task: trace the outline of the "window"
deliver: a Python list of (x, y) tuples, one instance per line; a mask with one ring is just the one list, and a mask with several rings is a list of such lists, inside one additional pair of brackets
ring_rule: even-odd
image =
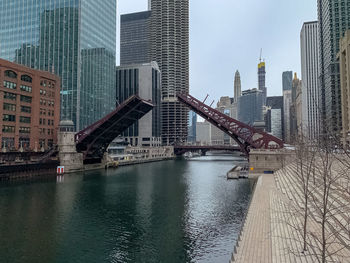
[(15, 71), (9, 70), (7, 70), (4, 72), (5, 76), (5, 77), (12, 78), (16, 79), (17, 77), (17, 73), (13, 72)]
[(16, 116), (14, 115), (4, 114), (3, 117), (3, 121), (10, 122), (15, 122), (16, 120)]
[(47, 84), (46, 80), (41, 80), (40, 85), (44, 87), (48, 86), (47, 85)]
[(32, 97), (22, 95), (21, 94), (20, 99), (22, 102), (31, 103), (32, 101)]
[(19, 133), (29, 134), (30, 132), (30, 127), (20, 127), (19, 129)]
[(5, 148), (10, 149), (14, 148), (15, 139), (13, 138), (9, 138), (3, 137), (2, 140), (2, 148)]
[(29, 117), (20, 116), (20, 122), (23, 123), (31, 123), (31, 118)]
[(16, 106), (17, 105), (13, 104), (4, 103), (3, 105), (3, 109), (9, 111), (16, 111)]
[(39, 142), (40, 147), (45, 147), (45, 139), (40, 139)]
[(16, 83), (11, 82), (4, 80), (3, 84), (5, 88), (12, 89), (16, 89), (17, 85)]
[(19, 140), (19, 147), (23, 147), (25, 149), (29, 147), (30, 147), (30, 138), (24, 137), (20, 137)]
[(4, 93), (4, 99), (15, 100), (16, 100), (16, 94), (5, 92)]
[(31, 113), (31, 107), (25, 106), (21, 106), (21, 112), (27, 113)]
[(21, 85), (20, 88), (21, 90), (26, 92), (31, 93), (32, 91), (32, 87), (24, 85)]
[(21, 78), (21, 80), (25, 82), (32, 83), (32, 78), (30, 76), (26, 75), (22, 75)]
[(14, 133), (15, 131), (15, 126), (10, 126), (4, 125), (2, 131), (2, 132), (7, 133)]

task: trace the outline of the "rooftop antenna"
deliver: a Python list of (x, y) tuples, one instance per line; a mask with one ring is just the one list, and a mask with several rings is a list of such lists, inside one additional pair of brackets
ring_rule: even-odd
[(261, 47), (260, 54), (260, 59), (259, 60), (261, 64), (262, 61), (262, 53), (263, 49)]

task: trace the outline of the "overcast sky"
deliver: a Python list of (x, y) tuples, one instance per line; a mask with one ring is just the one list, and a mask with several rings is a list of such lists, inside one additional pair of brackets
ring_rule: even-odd
[[(201, 99), (208, 93), (211, 99), (217, 100), (222, 96), (228, 96), (233, 97), (233, 84), (234, 74), (237, 69), (241, 72), (242, 90), (257, 88), (257, 65), (259, 61), (260, 49), (263, 48), (263, 57), (266, 62), (268, 96), (281, 95), (282, 91), (282, 71), (291, 70), (300, 74), (300, 32), (303, 22), (317, 20), (317, 0), (295, 0), (291, 1), (281, 0), (190, 0), (190, 93)], [(118, 22), (120, 14), (142, 11), (147, 10), (148, 0), (118, 0)], [(117, 44), (117, 56), (119, 56), (119, 38)]]

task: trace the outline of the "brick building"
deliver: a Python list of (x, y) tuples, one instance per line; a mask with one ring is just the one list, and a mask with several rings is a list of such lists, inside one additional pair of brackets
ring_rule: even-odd
[(40, 71), (36, 70), (4, 60), (0, 59), (0, 135), (1, 149), (6, 151), (13, 150), (21, 150), (22, 147), (24, 151), (35, 150), (49, 149), (52, 145), (57, 143), (57, 134), (60, 116), (60, 81), (59, 77), (48, 72)]

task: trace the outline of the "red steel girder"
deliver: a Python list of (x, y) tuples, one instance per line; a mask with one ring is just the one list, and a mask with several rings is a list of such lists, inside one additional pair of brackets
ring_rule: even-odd
[(246, 124), (236, 120), (219, 111), (214, 109), (210, 107), (188, 94), (177, 94), (178, 100), (192, 110), (212, 124), (220, 129), (226, 133), (236, 141), (240, 147), (243, 153), (248, 156), (250, 148), (259, 149), (280, 149), (284, 147), (283, 141), (280, 139), (265, 132), (256, 129)]
[(81, 131), (76, 134), (75, 137), (77, 151), (84, 154), (84, 161), (87, 159), (101, 159), (109, 144), (118, 136), (129, 127), (136, 122), (153, 109), (154, 105), (150, 102), (142, 99), (135, 95), (127, 99), (112, 112), (100, 120)]

